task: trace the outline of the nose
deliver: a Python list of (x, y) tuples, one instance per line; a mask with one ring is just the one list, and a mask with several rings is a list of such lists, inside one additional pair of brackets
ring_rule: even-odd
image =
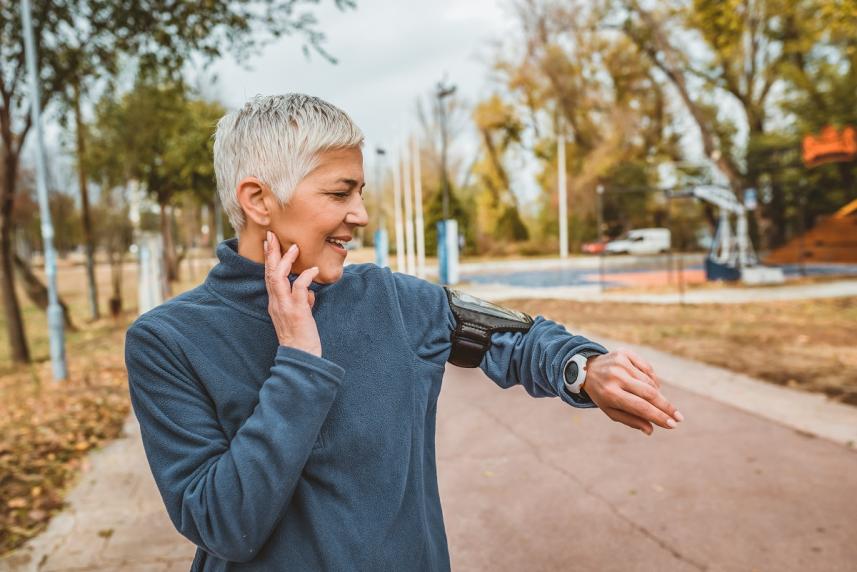
[(347, 224), (351, 224), (362, 227), (366, 226), (369, 221), (368, 213), (361, 197), (357, 195), (356, 203), (346, 216), (345, 221)]

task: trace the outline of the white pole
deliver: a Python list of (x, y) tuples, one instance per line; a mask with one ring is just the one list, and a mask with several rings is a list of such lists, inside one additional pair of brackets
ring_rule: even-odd
[(563, 259), (568, 257), (568, 231), (567, 208), (566, 166), (565, 155), (565, 139), (564, 130), (560, 121), (557, 145), (558, 163), (558, 170), (557, 179), (558, 183), (559, 239), (559, 256)]
[(138, 308), (140, 315), (161, 304), (165, 298), (164, 293), (165, 273), (163, 267), (163, 242), (160, 234), (153, 232), (144, 232), (139, 235), (139, 249)]
[(67, 376), (64, 339), (64, 318), (63, 311), (58, 301), (55, 251), (53, 247), (54, 228), (51, 220), (45, 174), (46, 163), (41, 114), (35, 43), (32, 33), (32, 20), (29, 0), (23, 0), (21, 4), (22, 30), (24, 38), (26, 66), (30, 91), (30, 102), (31, 120), (36, 136), (36, 182), (41, 221), (41, 232), (44, 246), (45, 272), (48, 284), (48, 308), (47, 312), (49, 332), (49, 345), (54, 381), (66, 380)]
[(412, 138), (414, 176), (416, 217), (416, 237), (417, 259), (417, 276), (421, 278), (425, 278), (425, 231), (423, 207), (421, 179), (421, 169), (419, 144), (417, 138)]
[(405, 227), (406, 255), (406, 266), (408, 274), (416, 275), (414, 243), (413, 212), (412, 203), (411, 166), (407, 142), (402, 148), (402, 157), (403, 169), (402, 171), (404, 199)]
[(385, 150), (380, 147), (376, 147), (375, 160), (375, 171), (374, 184), (376, 188), (374, 195), (377, 208), (378, 224), (377, 228), (374, 234), (374, 241), (376, 264), (380, 267), (385, 267), (389, 266), (389, 244), (385, 216), (386, 203), (384, 195), (383, 181), (381, 163), (382, 157), (386, 154)]
[(401, 197), (401, 184), (399, 158), (395, 156), (392, 161), (393, 165), (394, 199), (394, 225), (395, 229), (397, 272), (405, 272), (405, 252), (403, 232)]

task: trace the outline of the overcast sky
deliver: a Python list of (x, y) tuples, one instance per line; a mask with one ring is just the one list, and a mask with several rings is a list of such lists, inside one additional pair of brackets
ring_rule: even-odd
[[(211, 93), (231, 108), (238, 107), (254, 95), (302, 92), (320, 97), (344, 109), (364, 131), (370, 152), (378, 145), (389, 149), (402, 140), (407, 132), (416, 128), (416, 98), (430, 93), (444, 74), (467, 102), (472, 104), (491, 91), (488, 79), (492, 40), (500, 39), (515, 27), (513, 19), (505, 0), (357, 0), (357, 10), (338, 11), (331, 0), (325, 0), (316, 11), (321, 29), (327, 36), (325, 47), (339, 61), (334, 66), (315, 53), (308, 59), (303, 55), (299, 37), (284, 37), (242, 66), (229, 57), (211, 66), (219, 81)], [(461, 149), (475, 145), (466, 139), (458, 144)], [(371, 152), (367, 154), (367, 171), (370, 166)]]
[[(321, 97), (347, 111), (363, 130), (367, 140), (365, 159), (367, 181), (371, 182), (375, 146), (390, 150), (401, 144), (406, 134), (417, 131), (416, 98), (430, 95), (439, 80), (444, 77), (457, 86), (459, 95), (471, 106), (498, 88), (489, 79), (494, 43), (516, 33), (517, 25), (508, 0), (357, 0), (357, 10), (339, 11), (332, 0), (323, 0), (315, 10), (321, 30), (328, 36), (324, 47), (339, 61), (334, 66), (316, 53), (308, 59), (302, 54), (300, 37), (283, 37), (242, 65), (227, 57), (210, 67), (218, 80), (216, 85), (202, 86), (207, 96), (215, 97), (230, 108), (237, 108), (254, 95), (302, 92)], [(510, 170), (513, 190), (525, 204), (540, 193), (534, 177), (540, 166), (531, 158), (520, 156)], [(467, 165), (478, 150), (478, 143), (473, 132), (461, 134), (454, 149)], [(698, 140), (685, 137), (689, 155), (699, 156)], [(682, 119), (684, 109), (679, 104), (675, 110)], [(688, 122), (689, 132), (695, 133)]]

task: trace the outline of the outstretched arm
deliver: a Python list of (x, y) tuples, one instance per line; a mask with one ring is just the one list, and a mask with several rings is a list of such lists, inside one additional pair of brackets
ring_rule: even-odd
[[(562, 324), (537, 316), (528, 332), (500, 332), (492, 334), (490, 346), (479, 366), (496, 384), (504, 388), (519, 384), (531, 395), (537, 397), (559, 397), (572, 406), (584, 408), (600, 407), (610, 419), (651, 434), (653, 423), (668, 429), (683, 418), (660, 392), (660, 383), (650, 365), (641, 358), (625, 350), (610, 352), (601, 345), (582, 336), (570, 334)], [(410, 276), (393, 274), (396, 295), (400, 304), (406, 332), (411, 338), (417, 355), (442, 366), (450, 354), (451, 337), (456, 327), (456, 320), (443, 287)], [(572, 395), (565, 389), (565, 371), (573, 355), (590, 351), (599, 355), (588, 358), (586, 379), (581, 395)]]
[[(651, 366), (642, 358), (627, 350), (609, 352), (602, 346), (582, 336), (570, 334), (563, 326), (538, 316), (529, 332), (493, 334), (491, 347), (480, 366), (490, 378), (503, 387), (521, 383), (531, 395), (538, 397), (556, 395), (575, 407), (599, 407), (609, 418), (650, 435), (654, 424), (667, 429), (675, 428), (683, 417), (660, 391), (660, 382)], [(582, 352), (598, 352), (587, 359), (586, 376), (580, 395), (572, 395), (565, 388), (565, 373), (572, 356)]]

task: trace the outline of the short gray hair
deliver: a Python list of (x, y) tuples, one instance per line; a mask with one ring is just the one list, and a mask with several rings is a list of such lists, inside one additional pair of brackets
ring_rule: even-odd
[(237, 233), (243, 229), (246, 221), (237, 197), (238, 183), (243, 179), (252, 176), (269, 185), (281, 204), (287, 203), (299, 182), (317, 165), (318, 154), (326, 150), (361, 146), (364, 138), (362, 132), (345, 112), (319, 98), (301, 94), (292, 93), (275, 96), (256, 96), (247, 102), (242, 109), (228, 113), (218, 122), (214, 138), (214, 166), (220, 200), (231, 224)]

